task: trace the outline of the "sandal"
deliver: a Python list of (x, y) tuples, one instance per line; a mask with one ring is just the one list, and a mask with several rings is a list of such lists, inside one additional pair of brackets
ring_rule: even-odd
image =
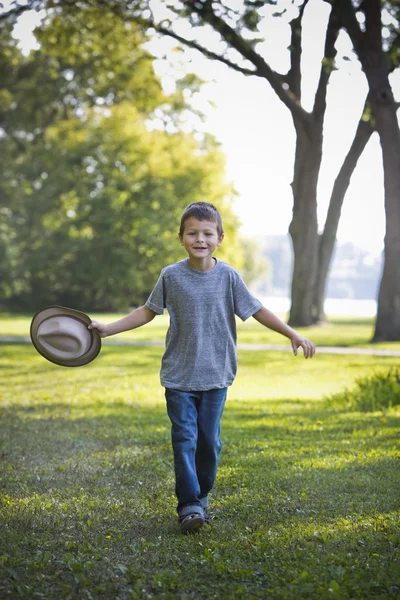
[(197, 531), (204, 525), (205, 521), (203, 514), (196, 512), (195, 513), (191, 513), (184, 516), (179, 519), (180, 525), (183, 533), (193, 533)]

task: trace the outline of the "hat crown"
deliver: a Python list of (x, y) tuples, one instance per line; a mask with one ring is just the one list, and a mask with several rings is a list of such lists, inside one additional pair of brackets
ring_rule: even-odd
[(96, 329), (87, 329), (91, 322), (90, 317), (81, 311), (57, 305), (45, 307), (37, 312), (32, 319), (30, 330), (30, 334), (32, 342), (37, 351), (46, 359), (60, 366), (73, 367), (86, 365), (97, 357), (101, 349), (101, 338)]
[(86, 353), (90, 347), (91, 341), (90, 333), (85, 324), (69, 316), (55, 316), (47, 319), (40, 324), (37, 331), (37, 341), (44, 349), (51, 353), (54, 357), (64, 359), (73, 359), (78, 358)]

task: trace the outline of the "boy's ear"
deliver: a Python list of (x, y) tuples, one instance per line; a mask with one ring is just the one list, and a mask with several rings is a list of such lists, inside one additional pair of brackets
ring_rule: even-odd
[(183, 245), (183, 238), (178, 231), (178, 237), (181, 245)]
[(224, 234), (221, 234), (221, 235), (218, 240), (217, 246), (220, 246), (221, 245), (224, 238)]

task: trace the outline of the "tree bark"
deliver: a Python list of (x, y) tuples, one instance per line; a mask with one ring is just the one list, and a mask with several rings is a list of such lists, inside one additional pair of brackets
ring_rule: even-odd
[(244, 38), (216, 12), (212, 0), (205, 0), (204, 2), (194, 3), (189, 12), (195, 13), (221, 35), (228, 47), (233, 48), (253, 66), (254, 71), (235, 63), (226, 55), (218, 55), (194, 41), (186, 39), (160, 24), (155, 26), (156, 30), (200, 51), (211, 59), (217, 60), (246, 75), (252, 75), (266, 79), (281, 100), (291, 112), (297, 134), (293, 184), (293, 216), (289, 231), (292, 240), (294, 259), (289, 323), (294, 326), (308, 326), (322, 318), (326, 281), (335, 241), (343, 200), (356, 164), (371, 134), (366, 124), (360, 123), (356, 137), (335, 183), (323, 236), (318, 236), (317, 215), (317, 186), (322, 156), (322, 142), (328, 82), (333, 69), (336, 52), (335, 44), (338, 32), (342, 26), (342, 3), (350, 0), (337, 0), (333, 2), (326, 33), (324, 54), (312, 113), (306, 112), (301, 105), (302, 20), (308, 0), (300, 2), (298, 16), (291, 21), (290, 69), (286, 76), (274, 72), (250, 42)]
[(379, 291), (377, 316), (373, 341), (400, 341), (400, 183), (400, 130), (397, 118), (397, 107), (389, 80), (389, 66), (382, 48), (381, 27), (381, 4), (379, 0), (371, 0), (365, 6), (366, 28), (360, 58), (364, 70), (369, 84), (372, 114), (375, 120), (375, 125), (380, 137), (382, 151), (384, 179), (386, 226), (384, 252), (384, 267)]
[(376, 127), (379, 132), (383, 156), (386, 224), (384, 255), (384, 268), (379, 291), (377, 316), (373, 341), (400, 341), (400, 134), (396, 111), (396, 107), (388, 79), (386, 85), (382, 86), (381, 90), (373, 96), (372, 110), (376, 120)]
[(292, 185), (293, 197), (293, 215), (289, 230), (293, 245), (294, 263), (293, 267), (289, 324), (295, 327), (312, 325), (312, 303), (317, 263), (318, 226), (317, 219), (317, 185), (322, 156), (322, 132), (318, 126), (310, 132), (294, 121), (297, 133), (294, 176)]
[[(317, 270), (312, 306), (312, 317), (313, 323), (318, 323), (325, 320), (324, 303), (326, 292), (326, 284), (336, 239), (344, 198), (348, 189), (352, 175), (360, 157), (366, 146), (374, 130), (370, 121), (366, 121), (361, 118), (358, 125), (354, 139), (336, 179), (333, 187), (323, 233), (319, 236)], [(365, 108), (364, 106), (363, 116), (365, 113)]]
[[(322, 160), (323, 134), (323, 125), (325, 116), (327, 88), (336, 54), (335, 44), (339, 28), (337, 8), (333, 7), (329, 18), (325, 40), (324, 57), (321, 67), (310, 123), (301, 121), (292, 113), (296, 134), (296, 143), (294, 175), (292, 186), (293, 196), (293, 215), (289, 230), (293, 245), (294, 263), (293, 267), (289, 324), (295, 327), (313, 325), (313, 300), (316, 281), (318, 258), (317, 184)], [(288, 82), (292, 91), (300, 95), (301, 85), (300, 58), (301, 52), (301, 19), (304, 14), (300, 13), (299, 22), (292, 22), (291, 65)], [(296, 47), (295, 39), (300, 36)]]
[(382, 4), (380, 0), (370, 0), (362, 3), (361, 8), (365, 16), (365, 30), (361, 31), (351, 0), (339, 0), (338, 4), (343, 16), (343, 21), (360, 61), (368, 82), (370, 105), (375, 127), (379, 134), (382, 151), (384, 180), (386, 224), (383, 273), (380, 285), (377, 316), (373, 341), (400, 341), (400, 176), (400, 130), (396, 112), (397, 107), (389, 81), (390, 64), (383, 50), (382, 41)]

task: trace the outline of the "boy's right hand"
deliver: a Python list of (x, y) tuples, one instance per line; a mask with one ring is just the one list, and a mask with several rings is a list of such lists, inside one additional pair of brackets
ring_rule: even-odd
[(88, 327), (88, 329), (97, 329), (101, 338), (107, 337), (108, 334), (107, 329), (107, 325), (101, 323), (96, 321), (92, 321), (92, 322)]

